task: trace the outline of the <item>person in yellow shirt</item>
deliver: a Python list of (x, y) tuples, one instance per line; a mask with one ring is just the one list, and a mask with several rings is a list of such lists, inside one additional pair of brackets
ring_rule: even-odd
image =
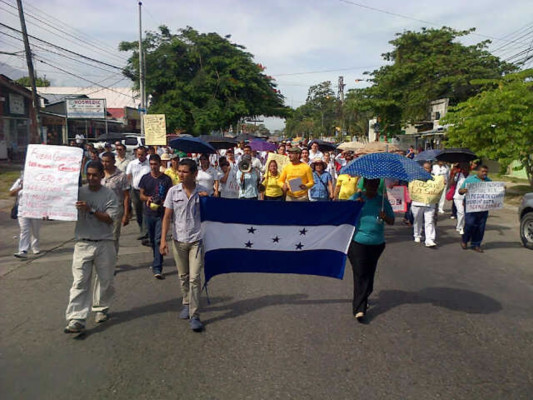
[(178, 173), (178, 168), (179, 162), (180, 160), (178, 155), (176, 154), (171, 154), (170, 157), (171, 164), (169, 168), (168, 168), (164, 171), (165, 175), (169, 176), (170, 177), (172, 181), (172, 185), (174, 186), (181, 182)]
[(265, 191), (262, 195), (264, 200), (271, 201), (283, 201), (284, 197), (282, 189), (278, 183), (280, 176), (277, 163), (275, 160), (271, 160), (268, 165), (267, 171), (264, 178), (262, 184), (265, 188)]
[(353, 177), (347, 174), (342, 174), (338, 176), (336, 185), (335, 190), (335, 200), (348, 200), (351, 196), (357, 192), (357, 184), (359, 180), (359, 177)]
[[(286, 151), (288, 151), (290, 163), (285, 166), (278, 181), (279, 185), (286, 194), (286, 201), (308, 201), (308, 190), (314, 186), (314, 182), (311, 169), (309, 165), (300, 161), (301, 151), (300, 147), (292, 147)], [(300, 190), (292, 191), (291, 192), (289, 184), (291, 180), (300, 178), (302, 183), (299, 186)]]

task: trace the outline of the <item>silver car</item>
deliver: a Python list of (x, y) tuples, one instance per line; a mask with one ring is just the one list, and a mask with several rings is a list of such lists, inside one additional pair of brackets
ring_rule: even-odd
[(533, 249), (533, 192), (525, 194), (519, 207), (518, 211), (520, 222), (520, 233), (521, 239), (523, 244), (526, 248)]

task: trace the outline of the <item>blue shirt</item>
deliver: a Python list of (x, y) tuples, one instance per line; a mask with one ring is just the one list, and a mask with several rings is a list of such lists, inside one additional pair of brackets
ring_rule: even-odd
[[(254, 198), (258, 197), (259, 192), (258, 191), (258, 184), (259, 178), (258, 173), (254, 168), (249, 172), (243, 173), (241, 170), (237, 171), (237, 182), (240, 188), (239, 191), (239, 198)], [(241, 182), (241, 177), (244, 173), (244, 180), (245, 181)]]
[(329, 193), (327, 189), (328, 187), (328, 182), (332, 181), (331, 173), (324, 171), (321, 176), (317, 172), (313, 172), (313, 177), (315, 184), (310, 190), (310, 198), (315, 199), (327, 200), (329, 197)]
[[(378, 245), (385, 242), (384, 233), (384, 221), (378, 220), (382, 205), (383, 197), (380, 195), (376, 195), (373, 199), (368, 199), (363, 193), (359, 192), (351, 196), (349, 200), (356, 200), (361, 197), (364, 199), (364, 206), (362, 207), (357, 227), (354, 235), (353, 240), (361, 244), (368, 245)], [(388, 199), (385, 199), (384, 204), (384, 210), (387, 216), (394, 219), (394, 213)]]

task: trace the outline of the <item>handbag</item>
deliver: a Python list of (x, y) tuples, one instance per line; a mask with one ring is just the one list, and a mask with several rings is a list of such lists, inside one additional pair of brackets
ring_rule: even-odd
[(445, 197), (447, 198), (445, 199), (449, 201), (453, 200), (453, 198), (455, 194), (456, 188), (456, 184), (453, 184), (448, 190)]
[(17, 219), (18, 217), (18, 196), (13, 206), (11, 210), (11, 211), (10, 215), (11, 219)]

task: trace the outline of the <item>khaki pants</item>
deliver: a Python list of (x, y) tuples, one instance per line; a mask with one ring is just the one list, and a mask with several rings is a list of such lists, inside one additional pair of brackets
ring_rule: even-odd
[(198, 310), (199, 306), (201, 289), (201, 276), (204, 264), (203, 253), (203, 245), (201, 241), (190, 243), (184, 243), (173, 240), (173, 248), (172, 246), (173, 256), (177, 267), (183, 298), (183, 305), (189, 305), (189, 314), (190, 318), (199, 316)]
[(123, 209), (121, 212), (120, 210), (116, 218), (113, 223), (113, 234), (115, 247), (117, 256), (118, 256), (119, 248), (119, 242), (121, 231), (122, 224), (122, 220), (124, 213)]
[(72, 264), (73, 282), (70, 292), (69, 303), (66, 312), (66, 318), (68, 322), (73, 319), (84, 320), (88, 317), (91, 307), (91, 296), (90, 292), (93, 269), (96, 270), (96, 276), (92, 302), (92, 310), (96, 312), (108, 310), (114, 293), (114, 271), (116, 260), (116, 253), (113, 240), (106, 240), (96, 242), (84, 241), (78, 241), (75, 245)]
[(285, 201), (309, 201), (308, 194), (306, 193), (305, 195), (298, 197), (293, 197), (289, 195), (287, 195)]

